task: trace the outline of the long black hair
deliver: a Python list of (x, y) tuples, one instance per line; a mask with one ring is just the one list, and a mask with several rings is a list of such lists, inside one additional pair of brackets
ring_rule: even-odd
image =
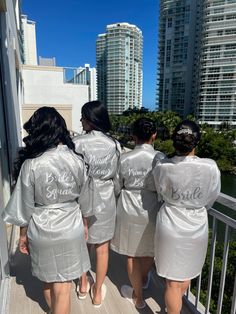
[(28, 135), (22, 139), (26, 146), (19, 150), (18, 156), (19, 156), (15, 163), (14, 177), (17, 178), (22, 164), (27, 159), (35, 158), (43, 154), (47, 150), (58, 146), (59, 142), (61, 144), (67, 145), (69, 149), (73, 150), (75, 153), (75, 146), (72, 140), (64, 119), (58, 112), (54, 107), (48, 107), (44, 106), (35, 111), (28, 121), (22, 127), (27, 131)]
[(81, 110), (82, 118), (84, 118), (88, 121), (89, 121), (91, 125), (94, 130), (102, 131), (103, 133), (107, 133), (111, 129), (111, 125), (107, 109), (104, 105), (104, 104), (99, 101), (91, 101), (89, 102), (88, 102), (83, 105)]
[(90, 122), (90, 124), (93, 130), (101, 131), (104, 134), (109, 138), (114, 141), (116, 148), (116, 153), (119, 160), (120, 154), (120, 153), (117, 146), (117, 141), (112, 135), (108, 133), (111, 129), (111, 125), (108, 112), (107, 109), (103, 103), (97, 100), (98, 101), (92, 101), (85, 103), (82, 107), (81, 112), (82, 118), (83, 118)]
[(150, 140), (151, 136), (156, 133), (157, 130), (155, 122), (152, 119), (148, 118), (138, 118), (133, 124), (133, 135), (137, 137), (138, 139), (142, 141), (146, 141)]
[(177, 155), (184, 156), (191, 152), (197, 145), (199, 143), (201, 136), (200, 129), (198, 125), (194, 122), (190, 120), (184, 120), (178, 124), (175, 129), (173, 133), (172, 140), (173, 138), (173, 145), (175, 149)]

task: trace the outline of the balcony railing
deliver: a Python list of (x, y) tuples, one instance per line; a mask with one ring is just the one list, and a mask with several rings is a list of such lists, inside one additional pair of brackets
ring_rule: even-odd
[[(200, 297), (202, 290), (202, 274), (198, 277), (196, 287), (196, 292), (194, 295), (190, 288), (186, 296), (186, 303), (191, 309), (191, 313), (203, 313), (205, 314), (210, 313), (210, 303), (212, 299), (212, 291), (215, 281), (213, 281), (214, 273), (214, 265), (216, 252), (217, 238), (224, 236), (224, 240), (221, 272), (217, 304), (216, 314), (227, 313), (221, 311), (225, 300), (223, 299), (226, 280), (226, 272), (228, 264), (228, 259), (229, 253), (232, 248), (230, 248), (230, 241), (236, 241), (236, 220), (230, 216), (218, 210), (211, 208), (209, 211), (209, 220), (212, 221), (211, 232), (212, 234), (210, 242), (209, 270), (208, 275), (208, 282), (204, 304), (202, 304)], [(232, 217), (236, 218), (236, 199), (227, 195), (221, 193), (217, 201), (218, 204), (223, 205), (227, 212), (230, 208), (232, 210)], [(236, 314), (236, 280), (235, 265), (231, 265), (234, 269), (234, 282), (232, 282), (232, 297), (229, 314)], [(227, 298), (231, 298), (230, 294)]]

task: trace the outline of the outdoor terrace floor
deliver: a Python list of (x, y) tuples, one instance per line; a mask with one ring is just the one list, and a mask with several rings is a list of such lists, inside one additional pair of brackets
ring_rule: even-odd
[[(111, 251), (109, 264), (109, 268), (105, 283), (107, 286), (107, 294), (102, 306), (98, 309), (93, 307), (89, 294), (85, 300), (78, 300), (75, 291), (75, 283), (73, 283), (71, 293), (72, 303), (71, 310), (71, 314), (77, 314), (82, 313), (91, 314), (95, 313), (112, 314), (153, 313), (165, 313), (165, 308), (163, 295), (164, 291), (163, 281), (156, 274), (154, 268), (152, 272), (150, 288), (143, 293), (147, 304), (146, 308), (142, 310), (138, 310), (120, 295), (120, 287), (124, 284), (129, 284), (126, 269), (126, 258)], [(3, 314), (41, 314), (47, 312), (47, 306), (43, 298), (41, 282), (31, 275), (30, 268), (30, 258), (22, 254), (16, 249), (11, 262), (11, 276), (9, 284), (7, 313), (0, 313)], [(94, 253), (92, 253), (92, 269), (91, 273), (94, 277)], [(181, 314), (188, 314), (190, 313), (185, 306)]]

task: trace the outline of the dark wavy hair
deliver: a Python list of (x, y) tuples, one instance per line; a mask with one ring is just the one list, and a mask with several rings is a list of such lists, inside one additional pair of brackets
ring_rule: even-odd
[(22, 164), (27, 159), (35, 158), (43, 154), (47, 150), (58, 146), (59, 143), (66, 145), (75, 152), (75, 146), (72, 140), (64, 119), (58, 112), (54, 107), (44, 107), (38, 108), (30, 118), (22, 127), (27, 131), (28, 135), (22, 139), (26, 146), (19, 150), (18, 156), (19, 156), (15, 164), (14, 178), (17, 178)]
[(106, 133), (111, 129), (111, 125), (107, 109), (100, 101), (91, 101), (84, 104), (81, 109), (82, 117), (89, 121), (93, 129), (96, 130)]
[(148, 141), (151, 137), (152, 135), (156, 133), (157, 130), (155, 122), (151, 119), (147, 118), (138, 118), (133, 124), (133, 132), (132, 130), (133, 135), (137, 137), (140, 140), (144, 141)]
[(172, 140), (173, 138), (173, 145), (175, 149), (177, 155), (183, 156), (188, 154), (189, 153), (196, 147), (199, 142), (201, 137), (199, 125), (194, 122), (189, 120), (185, 120), (183, 121), (177, 125), (173, 133)]
[(85, 103), (82, 107), (81, 112), (82, 118), (84, 118), (89, 121), (93, 130), (101, 131), (103, 133), (109, 138), (114, 141), (116, 148), (116, 153), (119, 160), (120, 157), (120, 153), (117, 147), (117, 142), (115, 138), (110, 134), (108, 132), (110, 131), (111, 127), (109, 116), (107, 109), (104, 104), (99, 101), (92, 101)]

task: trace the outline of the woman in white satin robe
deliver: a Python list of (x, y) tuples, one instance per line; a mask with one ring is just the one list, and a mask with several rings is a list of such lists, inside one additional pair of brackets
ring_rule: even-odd
[[(101, 202), (100, 210), (94, 213), (88, 220), (88, 244), (94, 244), (96, 252), (96, 281), (92, 288), (93, 299), (92, 302), (95, 307), (100, 307), (102, 300), (105, 296), (105, 288), (104, 282), (108, 266), (109, 246), (109, 242), (112, 238), (114, 234), (116, 211), (116, 204), (114, 192), (114, 184), (113, 180), (116, 174), (118, 161), (121, 149), (119, 143), (111, 137), (108, 133), (111, 127), (107, 110), (105, 106), (98, 101), (92, 101), (83, 105), (82, 110), (82, 116), (81, 120), (83, 129), (87, 133), (74, 139), (76, 151), (84, 156), (85, 161), (89, 166), (89, 176), (90, 180), (98, 188), (94, 191), (93, 196), (96, 200)], [(79, 290), (79, 297), (86, 293), (88, 285), (87, 277), (84, 275), (81, 279)], [(88, 186), (88, 193), (92, 189)]]
[(153, 263), (154, 251), (154, 235), (155, 231), (156, 217), (160, 204), (159, 204), (152, 172), (155, 163), (165, 157), (162, 153), (155, 151), (152, 145), (156, 137), (156, 128), (155, 124), (151, 119), (145, 118), (141, 118), (136, 120), (133, 126), (133, 135), (136, 145), (133, 151), (122, 154), (119, 165), (118, 179), (116, 186), (116, 194), (118, 194), (117, 207), (116, 227), (114, 236), (111, 242), (111, 249), (119, 253), (127, 256), (127, 269), (130, 281), (133, 288), (125, 285), (121, 287), (121, 292), (123, 296), (132, 301), (137, 308), (145, 307), (145, 303), (142, 296), (142, 286), (145, 286), (148, 278), (148, 274)]
[(162, 160), (155, 168), (153, 172), (157, 190), (163, 198), (164, 202), (158, 214), (157, 218), (155, 240), (155, 258), (157, 273), (166, 279), (166, 286), (165, 299), (168, 313), (179, 313), (182, 306), (182, 297), (189, 285), (191, 279), (200, 274), (204, 263), (208, 244), (208, 223), (207, 208), (213, 205), (220, 192), (220, 173), (216, 164), (213, 160), (204, 158), (198, 158), (195, 154), (195, 149), (200, 139), (200, 131), (198, 126), (192, 121), (185, 120), (176, 127), (173, 136), (173, 144), (177, 155), (172, 158)]
[(74, 145), (68, 131), (64, 120), (54, 108), (44, 107), (38, 109), (24, 126), (29, 135), (23, 139), (26, 145), (20, 152), (19, 165), (20, 171), (15, 188), (8, 204), (3, 213), (3, 219), (7, 222), (21, 227), (19, 248), (22, 253), (30, 254), (31, 258), (32, 274), (44, 282), (44, 296), (53, 313), (70, 313), (70, 295), (71, 281), (79, 277), (90, 268), (90, 260), (88, 254), (82, 217), (90, 213), (86, 203), (83, 211), (83, 194), (87, 180), (85, 164), (82, 158), (74, 152)]

